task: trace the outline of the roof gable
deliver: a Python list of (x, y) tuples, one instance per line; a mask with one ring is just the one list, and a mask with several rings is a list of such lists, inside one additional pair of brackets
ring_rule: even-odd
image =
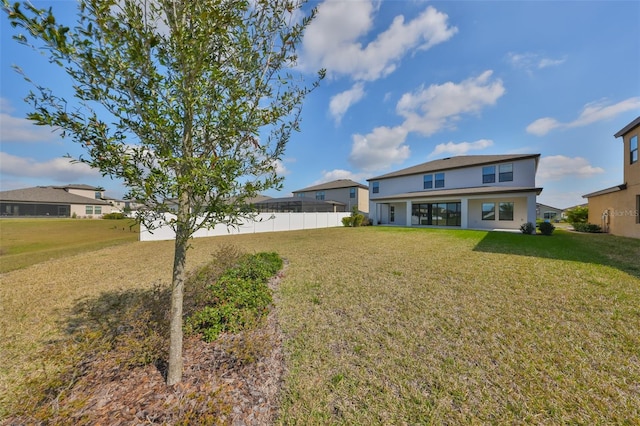
[(521, 160), (529, 158), (539, 158), (541, 154), (512, 154), (508, 155), (474, 155), (449, 157), (420, 164), (383, 175), (368, 179), (367, 181), (418, 174), (429, 173), (461, 168), (484, 165), (516, 160)]
[(359, 183), (349, 179), (340, 179), (336, 180), (309, 187), (294, 191), (291, 191), (294, 193), (325, 190), (346, 188), (357, 187), (368, 190), (368, 186)]
[(53, 203), (70, 204), (98, 205), (111, 205), (107, 202), (102, 200), (85, 197), (67, 192), (63, 187), (58, 187), (50, 186), (44, 187), (41, 186), (37, 187), (28, 188), (4, 191), (0, 191), (0, 201), (7, 202)]

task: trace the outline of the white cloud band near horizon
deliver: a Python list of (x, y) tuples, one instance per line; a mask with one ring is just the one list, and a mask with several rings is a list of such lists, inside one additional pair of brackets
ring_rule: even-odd
[(557, 181), (566, 178), (571, 178), (586, 179), (605, 172), (603, 168), (591, 165), (587, 159), (582, 157), (569, 157), (561, 155), (540, 157), (540, 160), (536, 177), (542, 182)]
[(87, 179), (96, 179), (101, 178), (100, 172), (84, 163), (74, 162), (70, 158), (59, 157), (44, 161), (39, 161), (32, 158), (15, 156), (4, 152), (0, 152), (0, 161), (3, 175), (27, 178), (45, 178), (60, 182), (70, 183)]
[(435, 149), (430, 153), (428, 157), (432, 157), (437, 156), (443, 154), (451, 154), (455, 156), (467, 154), (469, 151), (473, 151), (482, 150), (490, 147), (494, 144), (492, 140), (483, 139), (473, 142), (465, 142), (455, 143), (451, 141), (449, 142), (436, 145)]
[(572, 121), (563, 123), (556, 119), (551, 117), (544, 117), (536, 120), (526, 127), (526, 131), (531, 134), (538, 136), (544, 136), (553, 130), (558, 129), (565, 129), (585, 126), (600, 121), (610, 119), (622, 113), (635, 110), (640, 111), (640, 97), (632, 97), (614, 104), (608, 104), (604, 101), (594, 102), (585, 105), (578, 118)]

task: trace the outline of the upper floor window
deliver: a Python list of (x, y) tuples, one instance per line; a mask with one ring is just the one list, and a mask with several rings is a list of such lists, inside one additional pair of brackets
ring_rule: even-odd
[(356, 198), (356, 188), (350, 188), (349, 197), (353, 199)]
[(99, 191), (95, 191), (94, 196), (95, 199), (101, 199), (102, 195), (103, 194)]
[(638, 137), (639, 136), (635, 135), (634, 136), (630, 138), (630, 164), (635, 164), (638, 160)]
[(430, 175), (424, 175), (423, 180), (423, 189), (432, 189), (433, 187), (433, 175), (429, 174)]
[(482, 171), (483, 175), (483, 179), (482, 182), (485, 183), (494, 183), (495, 181), (495, 166), (485, 166), (487, 167), (483, 167)]
[(372, 185), (372, 192), (375, 193), (379, 193), (379, 182), (373, 182)]
[(325, 192), (323, 191), (317, 191), (316, 194), (316, 200), (325, 200)]
[(513, 166), (510, 162), (509, 164), (503, 164), (499, 165), (499, 181), (502, 182), (513, 181)]
[(305, 197), (305, 194), (303, 193), (296, 193), (295, 196), (298, 197)]
[(435, 176), (435, 188), (443, 188), (445, 185), (445, 174), (443, 173), (436, 173)]

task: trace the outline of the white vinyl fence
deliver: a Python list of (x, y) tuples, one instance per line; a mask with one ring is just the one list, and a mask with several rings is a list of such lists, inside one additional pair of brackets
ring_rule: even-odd
[[(254, 220), (245, 220), (243, 224), (236, 228), (219, 225), (209, 229), (200, 229), (193, 234), (193, 238), (208, 237), (235, 234), (243, 234), (311, 229), (334, 227), (342, 226), (342, 218), (350, 216), (350, 213), (340, 212), (342, 213), (261, 213), (256, 216)], [(140, 241), (150, 241), (171, 240), (175, 239), (175, 234), (171, 227), (165, 224), (162, 224), (152, 230), (147, 229), (143, 224), (140, 228)], [(167, 223), (173, 215), (166, 214), (165, 217)]]

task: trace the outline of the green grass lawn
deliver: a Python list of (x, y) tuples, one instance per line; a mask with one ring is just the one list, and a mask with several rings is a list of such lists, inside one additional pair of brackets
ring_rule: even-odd
[[(557, 230), (551, 237), (479, 231), (366, 227), (228, 236), (194, 240), (188, 267), (192, 269), (207, 262), (218, 248), (230, 243), (247, 252), (276, 251), (290, 263), (276, 296), (279, 321), (284, 331), (288, 369), (283, 391), (280, 424), (639, 424), (640, 415), (640, 240)], [(96, 298), (105, 291), (150, 287), (159, 282), (168, 283), (171, 275), (172, 242), (135, 242), (56, 260), (3, 274), (0, 290), (0, 340), (13, 343), (0, 348), (0, 394), (9, 395), (22, 378), (47, 364), (35, 355), (44, 342), (62, 333), (62, 326), (72, 306), (83, 298)]]
[(139, 228), (130, 220), (94, 220), (41, 218), (33, 219), (4, 219), (0, 220), (0, 273), (21, 268), (47, 260), (67, 256), (108, 246), (138, 240), (139, 236)]

